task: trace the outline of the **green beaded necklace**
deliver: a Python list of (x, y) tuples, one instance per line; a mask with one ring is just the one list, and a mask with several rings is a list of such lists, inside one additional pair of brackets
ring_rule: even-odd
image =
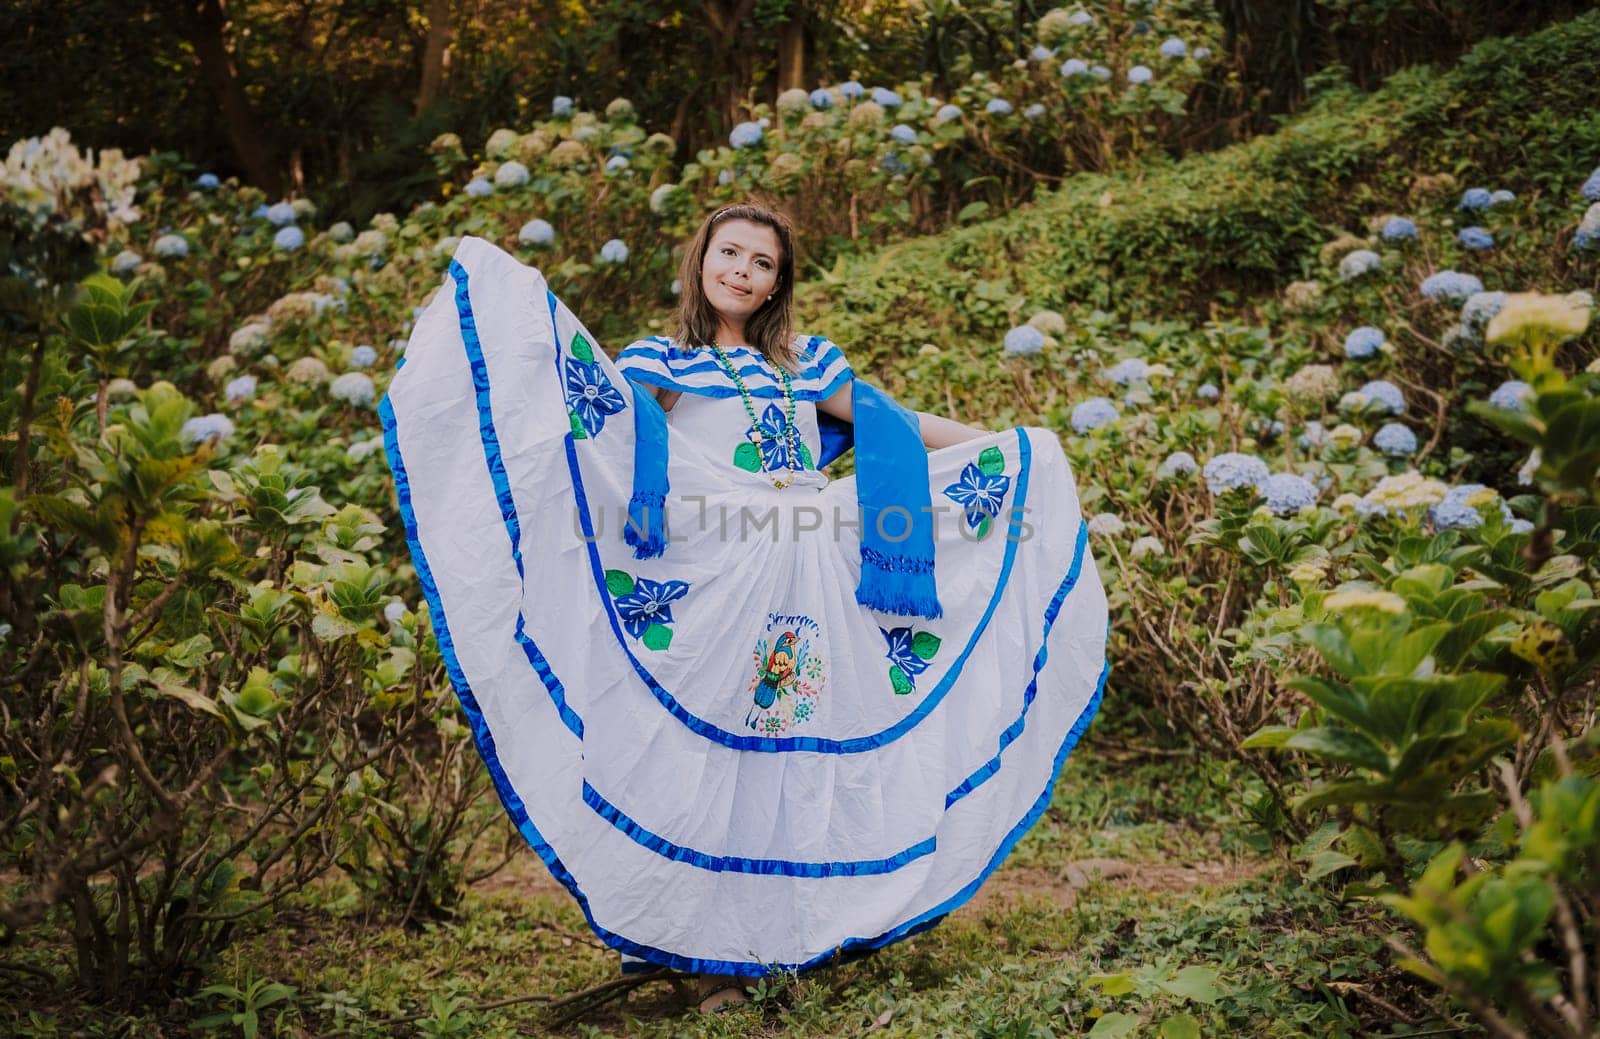
[[(786, 442), (787, 468), (791, 474), (803, 469), (797, 427), (794, 420), (795, 412), (795, 402), (789, 373), (780, 365), (774, 365), (782, 385), (784, 394), (786, 415), (784, 427), (778, 437)], [(727, 371), (739, 392), (753, 430), (753, 439), (758, 455), (764, 438), (753, 404), (752, 397), (737, 369), (719, 344), (713, 341), (710, 346), (722, 367)], [(783, 489), (793, 482), (793, 475), (786, 477), (768, 476), (776, 488)]]

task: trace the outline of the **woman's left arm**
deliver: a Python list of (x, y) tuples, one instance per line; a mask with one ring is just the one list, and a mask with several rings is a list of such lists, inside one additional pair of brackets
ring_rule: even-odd
[[(931, 413), (918, 411), (917, 415), (923, 442), (930, 449), (937, 449), (985, 436), (989, 431), (972, 427)], [(817, 403), (818, 410), (845, 421), (853, 422), (853, 409), (851, 388), (848, 383), (828, 398)]]

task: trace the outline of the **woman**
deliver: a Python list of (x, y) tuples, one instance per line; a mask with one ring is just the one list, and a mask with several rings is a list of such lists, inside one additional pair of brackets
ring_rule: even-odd
[[(508, 813), (626, 967), (660, 964), (703, 976), (706, 1009), (741, 995), (732, 979), (813, 966), (923, 931), (967, 899), (1047, 806), (1055, 773), (1097, 708), (1105, 675), (1106, 608), (1066, 460), (1052, 432), (1024, 427), (990, 434), (943, 417), (909, 411), (853, 373), (839, 348), (820, 335), (792, 335), (793, 247), (788, 221), (765, 208), (743, 204), (714, 212), (686, 249), (676, 336), (637, 340), (611, 361), (533, 270), (479, 238), (461, 242), (444, 288), (423, 312), (381, 410), (407, 536), (451, 677)], [(819, 471), (853, 443), (857, 472), (833, 481)]]

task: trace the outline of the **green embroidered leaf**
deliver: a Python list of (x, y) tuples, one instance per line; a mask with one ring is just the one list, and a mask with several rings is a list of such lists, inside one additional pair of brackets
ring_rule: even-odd
[(670, 645), (673, 634), (671, 630), (662, 624), (656, 623), (647, 628), (642, 637), (642, 641), (647, 648), (658, 651), (667, 649)]
[(758, 472), (761, 468), (761, 457), (760, 450), (754, 443), (747, 442), (739, 444), (734, 453), (734, 463), (736, 467), (751, 472)]
[(981, 472), (988, 475), (997, 475), (1003, 473), (1005, 464), (1003, 456), (999, 448), (995, 446), (990, 446), (981, 452), (978, 459), (978, 466)]
[(808, 446), (802, 441), (799, 445), (799, 454), (803, 468), (809, 470), (813, 470), (817, 468)]
[(579, 439), (587, 438), (587, 433), (577, 412), (569, 409), (569, 420), (574, 438)]
[(592, 346), (581, 332), (575, 335), (570, 348), (573, 356), (585, 362), (590, 363), (594, 362), (594, 354)]
[(894, 693), (898, 695), (904, 695), (912, 692), (914, 687), (909, 679), (898, 665), (890, 665), (889, 674)]
[(605, 579), (608, 590), (614, 596), (620, 596), (628, 594), (634, 590), (635, 584), (634, 578), (626, 572), (614, 569), (608, 569), (605, 573)]
[(986, 537), (992, 528), (991, 517), (984, 515), (976, 528), (975, 540), (981, 540)]
[(921, 631), (914, 634), (911, 647), (913, 653), (922, 660), (930, 660), (936, 655), (942, 641), (939, 637), (928, 631)]

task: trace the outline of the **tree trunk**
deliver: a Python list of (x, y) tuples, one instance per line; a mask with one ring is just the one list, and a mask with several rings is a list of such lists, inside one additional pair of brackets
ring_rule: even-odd
[(271, 197), (281, 194), (281, 183), (269, 149), (240, 84), (227, 45), (227, 17), (221, 0), (186, 0), (178, 9), (184, 13), (184, 31), (195, 51), (202, 77), (218, 104), (225, 123), (229, 139), (248, 178)]
[(803, 11), (797, 9), (797, 5), (791, 3), (790, 12), (791, 18), (779, 26), (778, 47), (777, 90), (779, 94), (787, 90), (807, 87), (806, 72), (806, 29)]
[(450, 6), (450, 0), (429, 0), (427, 16), (428, 30), (422, 64), (421, 85), (417, 96), (415, 112), (419, 115), (434, 104), (441, 93), (448, 48), (453, 35)]
[(743, 40), (743, 24), (753, 11), (754, 0), (703, 0), (702, 9), (707, 19), (711, 48), (709, 68), (733, 70), (718, 93), (717, 101), (723, 124), (719, 129), (724, 134), (739, 118), (739, 106), (750, 86), (751, 59), (747, 42)]

